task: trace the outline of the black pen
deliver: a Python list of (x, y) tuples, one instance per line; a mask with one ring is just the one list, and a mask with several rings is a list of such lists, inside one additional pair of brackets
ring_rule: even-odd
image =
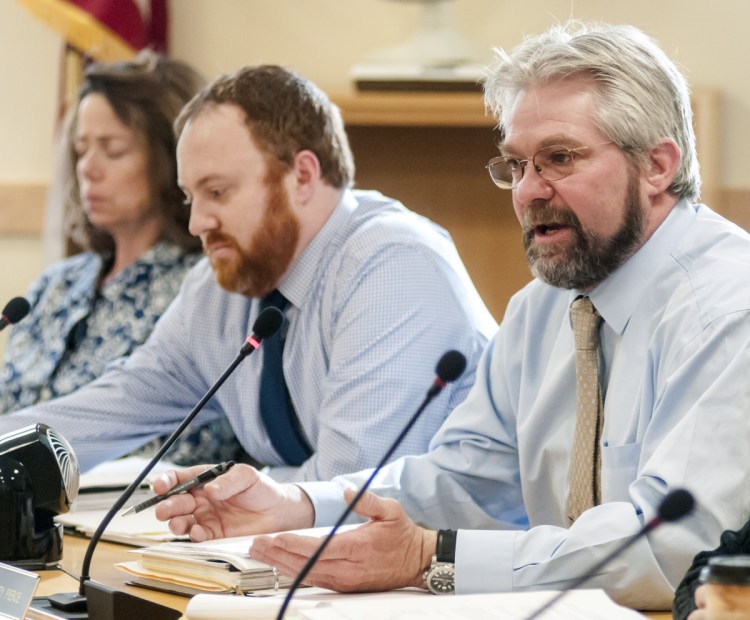
[(166, 499), (175, 495), (185, 493), (193, 489), (201, 486), (215, 479), (235, 465), (235, 461), (227, 461), (219, 464), (203, 472), (197, 476), (189, 480), (177, 485), (164, 494), (155, 496), (123, 512), (122, 516), (138, 513)]

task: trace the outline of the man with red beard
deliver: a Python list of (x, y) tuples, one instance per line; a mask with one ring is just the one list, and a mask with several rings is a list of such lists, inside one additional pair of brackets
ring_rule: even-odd
[[(481, 359), (474, 388), (441, 428), (426, 454), (401, 458), (385, 467), (354, 510), (365, 526), (336, 535), (305, 583), (346, 591), (381, 590), (415, 585), (438, 593), (563, 589), (643, 528), (672, 489), (689, 487), (699, 503), (692, 516), (644, 536), (592, 577), (586, 587), (603, 587), (616, 601), (642, 609), (669, 609), (674, 588), (697, 551), (715, 546), (723, 530), (740, 526), (750, 512), (746, 478), (750, 463), (750, 236), (696, 201), (700, 187), (688, 87), (683, 77), (655, 42), (634, 27), (573, 24), (527, 39), (509, 54), (501, 51), (485, 83), (485, 100), (499, 121), (499, 155), (487, 165), (493, 182), (511, 193), (535, 280), (513, 297), (498, 331)], [(345, 475), (328, 482), (281, 485), (239, 465), (202, 489), (169, 499), (157, 507), (157, 516), (195, 540), (333, 523), (371, 472)], [(250, 554), (286, 574), (296, 575), (319, 543), (313, 538), (285, 534), (256, 538)], [(154, 487), (160, 493), (197, 472), (193, 470), (163, 475)]]
[(395, 456), (423, 452), (450, 411), (465, 398), (473, 382), (479, 357), (497, 326), (471, 282), (447, 232), (378, 192), (353, 190), (354, 165), (339, 111), (314, 84), (279, 66), (257, 66), (218, 78), (187, 105), (176, 122), (179, 183), (191, 208), (190, 231), (201, 239), (207, 256), (186, 278), (180, 293), (147, 343), (93, 384), (69, 396), (0, 419), (0, 433), (34, 422), (45, 422), (70, 441), (84, 469), (172, 431), (236, 357), (265, 303), (284, 307), (283, 360), (279, 359), (277, 384), (266, 376), (264, 353), (282, 347), (277, 335), (234, 372), (201, 412), (201, 421), (226, 415), (251, 462), (277, 480), (318, 480), (374, 465), (383, 456), (422, 400), (433, 379), (436, 363), (447, 349), (458, 349), (468, 358), (467, 372), (443, 391), (407, 436)]

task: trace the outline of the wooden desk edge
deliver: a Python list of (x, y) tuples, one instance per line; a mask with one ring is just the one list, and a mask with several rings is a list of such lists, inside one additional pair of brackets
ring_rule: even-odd
[[(128, 575), (115, 567), (116, 563), (129, 559), (129, 550), (133, 548), (113, 543), (100, 542), (93, 556), (91, 575), (92, 579), (103, 584), (180, 611), (184, 617), (189, 598), (178, 596), (126, 585)], [(63, 566), (66, 572), (59, 570), (40, 571), (41, 579), (37, 591), (37, 596), (45, 596), (62, 592), (73, 592), (78, 590), (78, 580), (70, 575), (79, 576), (82, 559), (88, 545), (88, 539), (65, 536), (64, 544)], [(671, 612), (646, 612), (643, 617), (655, 620), (672, 620)]]

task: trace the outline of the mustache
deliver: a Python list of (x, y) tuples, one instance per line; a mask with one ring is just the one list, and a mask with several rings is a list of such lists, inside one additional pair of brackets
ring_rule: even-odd
[(205, 237), (202, 242), (204, 249), (209, 246), (215, 243), (223, 243), (231, 245), (234, 247), (237, 247), (237, 243), (235, 239), (231, 236), (227, 234), (221, 232), (215, 231), (210, 231)]
[(583, 237), (584, 233), (579, 219), (574, 212), (566, 208), (552, 208), (546, 203), (537, 203), (528, 206), (525, 210), (522, 225), (522, 230), (524, 243), (527, 249), (533, 240), (535, 231), (539, 226), (563, 226), (568, 227), (575, 231), (578, 236)]
[(524, 210), (524, 219), (522, 225), (525, 234), (540, 226), (546, 225), (569, 226), (579, 230), (581, 229), (580, 221), (572, 210), (564, 208), (552, 208), (546, 203), (531, 205)]

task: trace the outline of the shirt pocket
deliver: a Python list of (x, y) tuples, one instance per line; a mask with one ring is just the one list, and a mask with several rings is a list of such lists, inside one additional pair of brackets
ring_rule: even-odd
[(635, 443), (616, 446), (603, 445), (602, 450), (602, 463), (601, 480), (602, 502), (619, 501), (630, 501), (629, 490), (630, 486), (636, 478), (638, 465), (640, 458), (642, 443)]

